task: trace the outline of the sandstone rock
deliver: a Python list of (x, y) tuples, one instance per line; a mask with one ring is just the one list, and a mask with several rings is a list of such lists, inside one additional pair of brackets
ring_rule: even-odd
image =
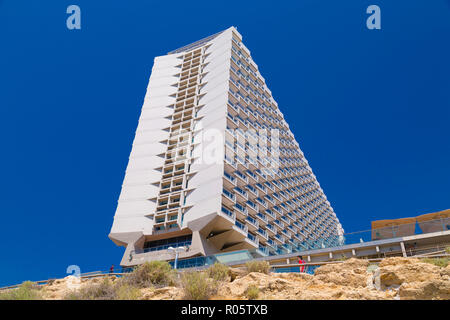
[(341, 263), (325, 265), (318, 268), (315, 272), (315, 276), (316, 280), (323, 282), (333, 283), (337, 285), (348, 286), (357, 288), (360, 287), (366, 287), (367, 283), (367, 279), (369, 275), (367, 271), (369, 265), (369, 261), (362, 259), (358, 259), (352, 258)]
[(177, 300), (182, 299), (183, 295), (183, 290), (180, 288), (170, 286), (172, 287), (156, 288), (158, 289), (151, 288), (147, 288), (141, 289), (142, 296), (141, 300)]
[(399, 289), (399, 294), (401, 299), (410, 300), (418, 300), (416, 299), (425, 300), (435, 299), (444, 300), (450, 300), (450, 281), (445, 281), (433, 279), (435, 280), (420, 282), (406, 283), (402, 284)]
[(230, 268), (230, 281), (234, 281), (237, 278), (245, 276), (247, 273), (247, 271), (241, 268)]
[(380, 264), (380, 278), (382, 287), (387, 288), (391, 286), (398, 286), (404, 283), (431, 281), (432, 280), (439, 280), (440, 276), (441, 268), (431, 264), (422, 262), (417, 259), (397, 258), (395, 261), (394, 258), (389, 258), (388, 261), (382, 261)]

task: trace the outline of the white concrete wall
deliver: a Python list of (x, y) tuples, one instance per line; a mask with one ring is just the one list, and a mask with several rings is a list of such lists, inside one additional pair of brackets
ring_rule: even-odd
[[(143, 236), (152, 234), (153, 220), (144, 216), (155, 211), (157, 205), (150, 200), (158, 195), (159, 188), (151, 184), (157, 182), (161, 179), (161, 172), (155, 169), (163, 165), (164, 158), (157, 156), (166, 152), (168, 146), (159, 142), (169, 137), (169, 131), (162, 130), (172, 125), (170, 117), (173, 113), (173, 109), (167, 107), (175, 102), (175, 97), (170, 97), (177, 92), (177, 87), (173, 85), (179, 82), (179, 77), (175, 76), (181, 70), (176, 66), (182, 63), (183, 52), (155, 58), (154, 63), (128, 164), (112, 228), (110, 238), (123, 240), (119, 234), (140, 232)], [(198, 131), (194, 138), (196, 145), (194, 154), (202, 151), (209, 143), (202, 141), (203, 134), (211, 130), (218, 130), (223, 135), (226, 127), (229, 69), (230, 64), (232, 29), (236, 32), (235, 28), (230, 28), (209, 42), (208, 55), (205, 60), (207, 64), (204, 69), (207, 74), (202, 80), (203, 86), (201, 90), (202, 97), (199, 104), (204, 106), (197, 115), (202, 118), (196, 127), (202, 126), (202, 130)], [(183, 228), (191, 222), (221, 210), (222, 179), (224, 167), (223, 162), (208, 164), (201, 159), (196, 159), (191, 166), (191, 172), (198, 172), (189, 180), (189, 188), (195, 190), (187, 196), (185, 205), (193, 207), (184, 215)]]
[(181, 70), (175, 66), (180, 64), (180, 54), (157, 57), (154, 60), (154, 64), (148, 86), (128, 163), (111, 232), (111, 238), (124, 241), (120, 235), (122, 233), (134, 233), (151, 234), (154, 221), (145, 216), (155, 211), (156, 204), (150, 200), (158, 195), (159, 188), (153, 184), (161, 179), (161, 172), (155, 169), (162, 166), (164, 159), (157, 155), (166, 152), (167, 146), (159, 142), (168, 138), (169, 132), (161, 130), (171, 125), (171, 120), (166, 119), (173, 114), (173, 108), (166, 107), (175, 102), (175, 98), (170, 96), (176, 92), (177, 88), (172, 85), (178, 82), (178, 77), (174, 76)]

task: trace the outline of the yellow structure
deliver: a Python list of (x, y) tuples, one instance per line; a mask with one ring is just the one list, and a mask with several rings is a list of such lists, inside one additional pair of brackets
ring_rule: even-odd
[(441, 231), (450, 230), (450, 209), (421, 215), (416, 217), (396, 219), (371, 221), (372, 235), (372, 240), (377, 240), (405, 236), (414, 235), (416, 222), (418, 222), (419, 226), (423, 233), (436, 232)]

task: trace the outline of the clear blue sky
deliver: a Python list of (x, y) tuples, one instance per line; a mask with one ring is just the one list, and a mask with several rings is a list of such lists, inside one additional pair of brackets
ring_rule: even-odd
[[(450, 0), (391, 1), (379, 0), (324, 1), (310, 0), (290, 1), (99, 1), (76, 0), (40, 1), (0, 0), (0, 122), (2, 154), (0, 161), (2, 172), (0, 190), (0, 285), (65, 275), (67, 265), (78, 264), (83, 272), (109, 268), (112, 263), (118, 265), (123, 251), (107, 238), (111, 225), (154, 57), (232, 26), (237, 27), (279, 105), (346, 231), (368, 230), (372, 219), (405, 217), (450, 208)], [(72, 32), (66, 28), (66, 7), (71, 4), (80, 5), (82, 13), (82, 30)], [(368, 30), (365, 23), (367, 7), (372, 4), (381, 6), (382, 30)]]

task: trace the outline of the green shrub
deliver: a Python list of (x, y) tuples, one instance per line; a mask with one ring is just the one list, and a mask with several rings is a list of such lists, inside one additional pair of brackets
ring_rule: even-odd
[(156, 287), (161, 287), (175, 285), (175, 271), (171, 267), (169, 263), (165, 261), (151, 261), (143, 264), (136, 268), (133, 272), (129, 274), (124, 276), (121, 280), (121, 282), (136, 288), (142, 288), (155, 286)]
[(25, 281), (17, 288), (4, 291), (0, 292), (0, 300), (39, 300), (43, 299), (43, 298), (36, 283), (29, 281)]
[(450, 254), (450, 246), (448, 248), (447, 246), (445, 250), (447, 254)]
[(254, 300), (258, 298), (259, 294), (259, 289), (258, 287), (254, 285), (251, 285), (247, 288), (246, 293), (246, 297), (250, 300)]
[(208, 278), (207, 274), (203, 272), (186, 272), (182, 274), (181, 281), (182, 287), (184, 291), (184, 298), (190, 300), (207, 300), (217, 292), (217, 282), (212, 279)]
[(230, 276), (230, 268), (227, 266), (223, 264), (219, 263), (216, 262), (214, 265), (210, 266), (207, 270), (207, 275), (212, 279), (216, 281), (228, 281)]
[(246, 269), (248, 273), (255, 272), (263, 273), (265, 274), (269, 274), (270, 270), (270, 265), (268, 262), (264, 261), (250, 261), (245, 264)]
[(435, 265), (439, 267), (446, 268), (449, 263), (449, 258), (423, 258), (422, 261), (428, 263)]

